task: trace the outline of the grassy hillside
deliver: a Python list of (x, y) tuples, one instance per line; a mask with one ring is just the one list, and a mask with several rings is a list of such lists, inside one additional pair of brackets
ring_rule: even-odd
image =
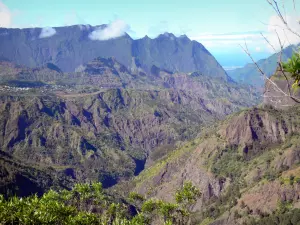
[[(292, 210), (299, 207), (299, 161), (299, 148), (300, 120), (299, 107), (284, 111), (278, 110), (268, 107), (246, 110), (230, 116), (224, 121), (204, 130), (200, 136), (192, 141), (182, 144), (175, 150), (144, 171), (130, 184), (123, 184), (148, 197), (155, 197), (169, 201), (174, 201), (174, 193), (185, 181), (190, 181), (201, 190), (202, 194), (193, 208), (194, 214), (193, 219), (195, 224), (255, 224), (277, 216), (282, 216), (289, 212), (294, 214)], [(283, 211), (277, 211), (284, 207)]]
[(59, 172), (68, 171), (69, 176), (77, 182), (94, 181), (101, 181), (104, 187), (109, 187), (124, 179), (128, 179), (133, 176), (138, 174), (148, 165), (160, 158), (160, 149), (167, 146), (171, 150), (176, 143), (194, 138), (201, 128), (231, 113), (256, 104), (260, 99), (258, 95), (245, 86), (241, 87), (235, 83), (226, 81), (225, 79), (213, 78), (199, 72), (189, 73), (172, 73), (156, 67), (151, 73), (146, 75), (140, 67), (133, 74), (114, 59), (98, 58), (83, 66), (81, 71), (74, 73), (63, 73), (54, 65), (50, 64), (45, 67), (32, 69), (6, 62), (0, 63), (0, 115), (0, 146), (1, 150), (26, 163), (34, 164), (38, 167), (45, 165), (50, 166)]

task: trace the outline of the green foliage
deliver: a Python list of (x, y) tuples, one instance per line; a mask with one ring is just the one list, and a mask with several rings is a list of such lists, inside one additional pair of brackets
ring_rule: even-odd
[(269, 215), (265, 215), (257, 220), (253, 218), (245, 223), (245, 224), (250, 225), (299, 225), (300, 223), (300, 209), (289, 209), (291, 210), (277, 211)]
[(200, 190), (195, 187), (191, 182), (186, 182), (185, 184), (184, 182), (183, 188), (177, 191), (175, 197), (176, 197), (176, 201), (177, 203), (182, 205), (186, 208), (192, 206), (201, 195), (201, 194)]
[(211, 171), (218, 176), (221, 177), (226, 176), (224, 177), (238, 178), (240, 177), (242, 170), (243, 166), (245, 166), (245, 163), (243, 158), (238, 152), (236, 149), (230, 149), (225, 149), (220, 152), (220, 155), (216, 155), (213, 162), (211, 167)]
[(129, 193), (128, 200), (136, 204), (136, 208), (140, 208), (137, 215), (133, 216), (129, 213), (128, 205), (112, 201), (103, 191), (101, 183), (81, 184), (76, 184), (71, 191), (66, 190), (58, 191), (50, 190), (40, 198), (36, 195), (24, 198), (13, 197), (6, 199), (0, 194), (0, 224), (77, 224), (125, 225), (162, 224), (168, 225), (185, 224), (189, 219), (190, 212), (183, 208), (195, 202), (196, 198), (200, 196), (200, 191), (189, 182), (184, 184), (183, 188), (178, 191), (176, 197), (180, 203), (176, 204), (156, 199), (150, 199), (146, 200), (143, 196), (137, 193)]
[(293, 185), (294, 184), (295, 176), (294, 175), (290, 175), (289, 180), (290, 185)]
[(65, 190), (58, 192), (51, 190), (46, 193), (39, 199), (36, 195), (25, 198), (12, 197), (5, 201), (4, 196), (0, 196), (0, 218), (1, 224), (129, 224), (125, 216), (126, 209), (125, 205), (117, 203), (109, 203), (108, 198), (103, 192), (102, 185), (99, 183), (94, 183), (90, 184), (76, 184), (74, 188), (70, 191)]
[(132, 202), (137, 202), (135, 201), (141, 202), (145, 200), (145, 198), (141, 195), (135, 192), (131, 192), (129, 195), (129, 200)]
[(293, 86), (298, 85), (299, 85), (300, 79), (300, 51), (296, 51), (292, 56), (286, 63), (283, 63), (283, 66), (284, 70), (290, 73), (295, 81), (293, 85)]
[(132, 220), (134, 221), (136, 220), (140, 222), (140, 224), (147, 223), (145, 224), (152, 223), (158, 223), (158, 221), (163, 221), (163, 224), (186, 224), (190, 219), (189, 217), (191, 213), (190, 209), (192, 205), (196, 202), (197, 198), (199, 198), (201, 194), (200, 190), (193, 186), (191, 182), (186, 182), (181, 189), (177, 191), (175, 196), (176, 204), (167, 202), (160, 200), (151, 198), (147, 200), (142, 196), (136, 193), (129, 193), (129, 201), (135, 203), (134, 205), (140, 208), (138, 215)]

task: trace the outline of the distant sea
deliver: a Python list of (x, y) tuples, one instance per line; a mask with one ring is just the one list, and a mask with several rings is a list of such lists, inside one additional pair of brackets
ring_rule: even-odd
[(227, 71), (233, 70), (238, 68), (242, 68), (244, 66), (223, 66), (223, 68), (226, 72)]

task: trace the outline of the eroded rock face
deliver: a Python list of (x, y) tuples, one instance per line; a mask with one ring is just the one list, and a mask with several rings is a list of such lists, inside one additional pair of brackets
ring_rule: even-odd
[[(153, 164), (136, 178), (134, 190), (149, 197), (158, 198), (173, 202), (176, 191), (181, 188), (184, 182), (190, 181), (201, 190), (202, 195), (197, 201), (193, 208), (195, 212), (207, 211), (211, 209), (215, 212), (222, 207), (232, 204), (224, 214), (220, 214), (212, 224), (243, 224), (243, 219), (237, 219), (234, 215), (235, 210), (241, 214), (248, 210), (250, 214), (256, 216), (260, 213), (270, 213), (277, 209), (279, 201), (290, 202), (296, 207), (299, 202), (299, 185), (296, 181), (299, 175), (299, 141), (298, 137), (300, 130), (299, 107), (289, 111), (277, 110), (267, 107), (262, 107), (243, 111), (233, 115), (205, 131), (196, 139), (192, 142), (188, 142), (180, 146), (172, 153), (158, 162)], [(232, 203), (232, 196), (236, 199), (236, 203)]]
[(296, 202), (299, 200), (300, 192), (300, 184), (289, 185), (281, 184), (277, 181), (275, 182), (271, 182), (261, 186), (262, 187), (256, 187), (246, 193), (241, 197), (240, 202), (242, 202), (252, 210), (255, 212), (261, 211), (262, 212), (270, 213), (277, 209), (278, 205), (278, 202), (282, 201), (283, 202)]
[(5, 196), (16, 195), (21, 197), (35, 194), (40, 195), (51, 188), (54, 189), (64, 188), (68, 189), (71, 188), (74, 183), (74, 177), (71, 176), (63, 171), (58, 172), (46, 166), (38, 168), (29, 164), (24, 163), (20, 160), (18, 160), (10, 155), (0, 150), (0, 193)]
[[(161, 169), (157, 170), (157, 174), (144, 179), (141, 183), (139, 180), (135, 190), (149, 197), (155, 197), (163, 199), (167, 201), (174, 201), (174, 197), (177, 190), (181, 188), (185, 181), (191, 181), (196, 187), (200, 189), (202, 194), (194, 206), (193, 210), (198, 210), (203, 208), (203, 204), (210, 200), (219, 198), (221, 194), (228, 186), (230, 182), (230, 178), (225, 178), (217, 177), (211, 172), (207, 170), (206, 165), (207, 155), (209, 155), (217, 148), (223, 146), (223, 144), (218, 144), (216, 139), (213, 138), (209, 140), (204, 140), (197, 146), (194, 142), (190, 145), (182, 146), (182, 151), (177, 157), (167, 161)], [(142, 173), (142, 180), (144, 176), (149, 176)]]
[(270, 80), (266, 80), (265, 86), (264, 97), (264, 104), (273, 106), (274, 108), (283, 109), (287, 109), (287, 110), (292, 106), (299, 105), (300, 101), (299, 100), (300, 95), (299, 88), (296, 86), (293, 87), (294, 80), (288, 72), (284, 72), (279, 68), (278, 67), (275, 73), (275, 74), (270, 77)]
[[(219, 87), (203, 88), (199, 84), (199, 91), (180, 89), (150, 90), (138, 90), (118, 89), (104, 90), (94, 95), (82, 96), (78, 95), (71, 97), (65, 96), (43, 96), (30, 98), (13, 96), (2, 96), (0, 107), (1, 118), (0, 123), (1, 130), (0, 141), (1, 150), (12, 153), (16, 157), (31, 163), (46, 164), (60, 168), (68, 167), (74, 168), (74, 176), (79, 180), (101, 179), (108, 174), (116, 181), (121, 178), (129, 178), (135, 173), (136, 167), (135, 159), (145, 161), (149, 154), (159, 146), (172, 145), (176, 142), (192, 138), (199, 130), (203, 124), (208, 124), (240, 108), (243, 102), (236, 102), (234, 97), (225, 104), (222, 99), (217, 98), (213, 99), (207, 98), (205, 93), (209, 92), (218, 95), (214, 89), (223, 90)], [(208, 85), (206, 80), (203, 85)]]
[(232, 118), (231, 123), (221, 128), (218, 132), (222, 137), (225, 137), (229, 144), (234, 146), (238, 146), (243, 148), (245, 154), (252, 151), (257, 152), (261, 151), (265, 146), (269, 146), (273, 144), (280, 143), (284, 142), (287, 137), (295, 133), (299, 133), (299, 120), (297, 114), (291, 113), (278, 112), (273, 110), (264, 110), (257, 108), (248, 112), (244, 112)]
[(103, 41), (91, 40), (88, 36), (94, 31), (105, 26), (89, 26), (84, 29), (80, 26), (59, 27), (55, 28), (57, 33), (46, 40), (38, 38), (42, 28), (28, 29), (14, 29), (0, 28), (0, 34), (4, 33), (6, 35), (0, 35), (0, 46), (1, 50), (0, 57), (28, 67), (40, 67), (48, 63), (54, 63), (65, 72), (73, 72), (77, 68), (100, 56), (105, 58), (110, 57), (114, 57), (128, 69), (132, 69), (132, 61), (134, 57), (137, 65), (149, 73), (154, 65), (163, 69), (168, 70), (173, 72), (177, 71), (186, 72), (200, 71), (212, 77), (224, 78), (230, 80), (227, 74), (217, 61), (203, 45), (186, 37), (176, 37), (172, 34), (167, 35), (163, 34), (153, 39), (146, 37), (138, 40), (134, 40), (127, 34), (121, 37), (110, 40)]

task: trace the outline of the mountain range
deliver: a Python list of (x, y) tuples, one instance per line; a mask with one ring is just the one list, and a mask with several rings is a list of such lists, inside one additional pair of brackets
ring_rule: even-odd
[[(240, 83), (249, 84), (259, 88), (262, 91), (265, 83), (265, 81), (262, 74), (260, 72), (257, 67), (254, 63), (250, 63), (241, 68), (239, 68), (232, 70), (228, 70), (227, 72), (232, 79)], [(283, 49), (282, 53), (276, 53), (265, 59), (262, 59), (256, 62), (257, 64), (267, 77), (269, 77), (275, 73), (277, 66), (278, 68), (278, 62), (281, 54), (281, 56), (282, 62), (286, 62), (288, 58), (290, 58), (295, 50), (297, 50), (297, 49), (300, 45), (289, 45), (289, 46)]]
[[(276, 55), (258, 62), (269, 73), (271, 81), (264, 85), (265, 93), (262, 99), (259, 91), (250, 84), (262, 87), (260, 81), (248, 79), (248, 76), (256, 76), (253, 64), (242, 69), (229, 72), (238, 82), (231, 79), (211, 54), (202, 45), (183, 36), (177, 37), (167, 32), (154, 39), (146, 37), (135, 41), (128, 35), (106, 41), (90, 40), (91, 32), (106, 26), (71, 26), (54, 28), (57, 33), (50, 37), (40, 38), (42, 28), (22, 29), (0, 29), (0, 196), (0, 209), (4, 209), (5, 198), (10, 199), (8, 203), (17, 201), (13, 196), (24, 197), (36, 194), (40, 197), (49, 190), (68, 190), (80, 183), (100, 182), (109, 195), (120, 200), (110, 208), (110, 212), (115, 212), (120, 201), (129, 205), (130, 198), (129, 192), (134, 192), (138, 200), (146, 199), (146, 206), (130, 205), (131, 211), (123, 216), (129, 219), (145, 210), (164, 214), (164, 221), (178, 199), (178, 192), (188, 181), (201, 191), (186, 214), (190, 216), (189, 224), (205, 225), (260, 224), (297, 224), (300, 220), (293, 209), (299, 208), (300, 185), (299, 154), (300, 115), (298, 102), (275, 89), (272, 81), (287, 92), (287, 86), (280, 71), (276, 71)], [(167, 202), (167, 208), (156, 209), (152, 203), (158, 199)], [(43, 199), (60, 198), (51, 191)], [(289, 57), (292, 51), (292, 47), (285, 49), (285, 57)], [(100, 214), (89, 207), (89, 215)], [(299, 90), (292, 93), (295, 99), (299, 97)], [(77, 200), (82, 197), (80, 193), (72, 197)], [(29, 197), (36, 203), (39, 197)], [(17, 221), (19, 215), (14, 215), (13, 222)], [(288, 74), (288, 83), (294, 82)], [(76, 210), (85, 210), (80, 204)], [(151, 224), (162, 224), (154, 220)]]
[(247, 86), (242, 86), (224, 79), (207, 76), (199, 72), (189, 73), (171, 73), (156, 67), (152, 67), (152, 72), (147, 74), (140, 68), (136, 68), (137, 74), (133, 74), (113, 58), (97, 58), (82, 67), (81, 72), (64, 73), (51, 63), (42, 68), (29, 68), (8, 62), (0, 62), (0, 81), (4, 89), (0, 91), (1, 101), (1, 119), (2, 135), (0, 139), (1, 150), (20, 160), (26, 164), (42, 167), (46, 164), (69, 176), (79, 182), (97, 179), (102, 181), (104, 187), (108, 187), (123, 179), (127, 179), (139, 173), (144, 167), (146, 163), (152, 163), (149, 157), (155, 149), (166, 147), (170, 149), (178, 142), (190, 139), (200, 131), (201, 126), (210, 123), (242, 108), (254, 105), (260, 100), (259, 96)]
[(87, 25), (88, 26), (81, 26), (55, 27), (56, 34), (50, 37), (39, 38), (43, 28), (12, 29), (0, 28), (0, 59), (14, 62), (18, 64), (34, 68), (43, 66), (48, 63), (52, 63), (56, 65), (64, 72), (73, 72), (82, 65), (98, 57), (114, 57), (129, 70), (136, 65), (150, 73), (152, 65), (172, 72), (189, 72), (200, 71), (207, 75), (219, 77), (228, 78), (226, 73), (216, 60), (207, 50), (203, 45), (195, 41), (191, 41), (187, 36), (183, 36), (177, 37), (170, 33), (161, 34), (157, 38), (153, 39), (146, 36), (142, 39), (134, 40), (127, 34), (118, 38), (102, 41), (90, 39), (90, 34), (96, 30), (104, 27), (104, 25), (95, 27)]

